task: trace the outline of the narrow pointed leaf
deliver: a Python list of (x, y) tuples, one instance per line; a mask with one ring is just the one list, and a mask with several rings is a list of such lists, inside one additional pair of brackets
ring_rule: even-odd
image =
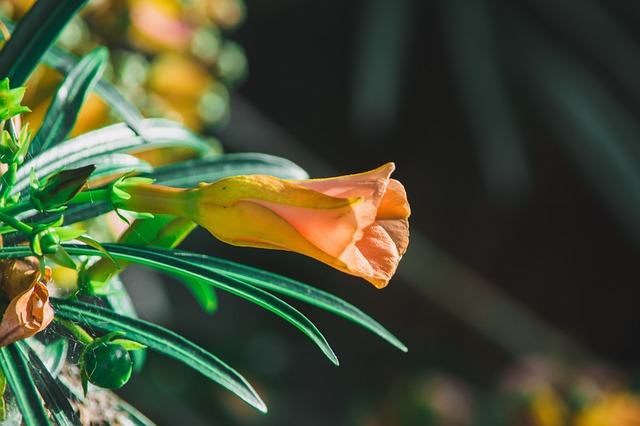
[(226, 275), (266, 290), (279, 293), (305, 302), (341, 316), (371, 331), (403, 352), (407, 352), (407, 347), (397, 338), (376, 321), (356, 307), (341, 299), (331, 294), (316, 288), (277, 274), (228, 261), (200, 254), (177, 251), (171, 253), (176, 257), (196, 263), (221, 274)]
[(48, 109), (43, 122), (30, 147), (31, 154), (47, 150), (52, 146), (62, 141), (68, 136), (74, 125), (81, 107), (85, 100), (87, 95), (93, 88), (102, 75), (107, 63), (109, 55), (107, 48), (101, 47), (89, 53), (70, 71), (58, 89)]
[[(154, 218), (143, 219), (134, 221), (124, 234), (120, 238), (118, 244), (141, 245), (145, 245), (166, 248), (173, 248), (183, 241), (186, 237), (197, 225), (190, 221), (183, 218), (167, 215), (154, 215)], [(175, 277), (181, 280), (190, 291), (206, 312), (213, 313), (217, 308), (217, 298), (214, 288), (210, 285), (199, 280), (189, 280), (184, 277)]]
[[(102, 245), (115, 259), (133, 262), (162, 271), (168, 274), (195, 280), (199, 279), (213, 286), (246, 299), (280, 316), (298, 328), (312, 340), (322, 351), (333, 364), (338, 365), (338, 359), (324, 337), (310, 320), (290, 305), (280, 299), (261, 289), (231, 277), (223, 275), (200, 265), (182, 259), (174, 255), (178, 250), (167, 250), (109, 244)], [(63, 244), (64, 249), (71, 255), (105, 256), (101, 252), (87, 246), (72, 244)], [(27, 247), (0, 247), (0, 259), (25, 256), (31, 253)]]
[[(100, 78), (94, 88), (95, 93), (102, 98), (105, 102), (136, 134), (144, 137), (144, 119), (142, 115), (134, 105), (122, 95), (122, 93), (110, 82), (105, 78)], [(42, 61), (64, 75), (69, 74), (80, 60), (73, 55), (55, 46), (47, 51)]]
[(71, 321), (81, 323), (106, 332), (123, 331), (128, 339), (144, 344), (150, 349), (158, 352), (182, 362), (223, 386), (260, 411), (266, 412), (266, 407), (264, 403), (246, 380), (230, 367), (202, 348), (171, 331), (151, 323), (139, 319), (123, 316), (104, 308), (82, 302), (51, 298), (57, 316)]
[(28, 359), (30, 371), (35, 380), (36, 386), (46, 406), (56, 422), (60, 426), (82, 426), (82, 423), (69, 402), (65, 393), (60, 387), (45, 365), (38, 356), (23, 340), (16, 343), (23, 357)]
[(68, 22), (88, 0), (39, 0), (31, 8), (17, 26), (11, 38), (0, 52), (0, 79), (8, 76), (13, 87), (22, 86), (41, 60), (44, 54), (57, 38), (61, 31)]
[(229, 176), (249, 174), (262, 174), (271, 175), (283, 179), (305, 179), (309, 176), (303, 169), (294, 163), (281, 157), (259, 153), (235, 153), (222, 155), (216, 157), (192, 160), (158, 168), (148, 176), (155, 178), (158, 184), (177, 187), (189, 187), (194, 186), (201, 182), (212, 182)]
[(33, 379), (31, 375), (28, 363), (15, 344), (13, 344), (0, 348), (0, 366), (13, 392), (23, 417), (24, 426), (43, 426), (51, 424), (47, 415)]
[(100, 164), (103, 158), (117, 153), (125, 153), (165, 147), (180, 147), (188, 148), (203, 156), (214, 152), (213, 148), (199, 136), (189, 130), (181, 124), (162, 119), (146, 119), (144, 123), (145, 129), (145, 139), (137, 135), (124, 124), (116, 124), (92, 131), (61, 143), (44, 152), (40, 153), (20, 168), (16, 175), (16, 184), (12, 191), (12, 194), (25, 190), (29, 183), (29, 176), (31, 169), (35, 170), (36, 176), (40, 179), (49, 174), (64, 167), (69, 168), (79, 167), (89, 164)]
[[(192, 280), (198, 280), (246, 299), (280, 316), (298, 328), (311, 339), (334, 364), (338, 366), (338, 359), (324, 337), (311, 321), (290, 305), (278, 298), (265, 291), (231, 277), (222, 275), (195, 263), (183, 260), (173, 254), (179, 250), (167, 250), (112, 244), (105, 244), (104, 248), (115, 258), (137, 263), (146, 266), (163, 271), (168, 274)], [(101, 256), (102, 254), (81, 246), (69, 244), (63, 244), (64, 248), (71, 254)]]

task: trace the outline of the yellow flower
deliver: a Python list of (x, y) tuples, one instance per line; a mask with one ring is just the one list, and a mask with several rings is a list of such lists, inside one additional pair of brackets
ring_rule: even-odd
[(233, 245), (292, 251), (307, 255), (346, 273), (361, 277), (380, 288), (387, 285), (408, 245), (408, 219), (410, 211), (404, 188), (400, 182), (389, 178), (395, 166), (389, 163), (369, 172), (332, 178), (290, 181), (264, 175), (250, 175), (229, 177), (210, 184), (203, 184), (191, 189), (179, 189), (132, 181), (120, 183), (117, 187), (130, 197), (113, 201), (116, 207), (140, 212), (163, 213), (184, 217), (204, 227), (220, 240)]

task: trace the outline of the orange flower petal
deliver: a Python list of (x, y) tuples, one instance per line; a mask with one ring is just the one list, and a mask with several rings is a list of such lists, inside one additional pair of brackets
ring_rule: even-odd
[(15, 342), (32, 336), (47, 327), (54, 317), (54, 312), (48, 300), (48, 291), (45, 285), (39, 282), (35, 282), (31, 287), (14, 298), (10, 303), (6, 310), (0, 323), (0, 347), (2, 347)]

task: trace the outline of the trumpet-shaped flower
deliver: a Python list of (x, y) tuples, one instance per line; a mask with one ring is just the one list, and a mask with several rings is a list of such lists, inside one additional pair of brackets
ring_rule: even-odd
[(126, 194), (113, 201), (116, 207), (140, 212), (165, 213), (184, 217), (204, 227), (220, 240), (233, 245), (293, 251), (312, 257), (346, 273), (361, 277), (380, 288), (387, 285), (408, 245), (408, 219), (410, 211), (404, 187), (390, 176), (394, 169), (393, 163), (389, 163), (369, 172), (332, 178), (303, 180), (284, 180), (264, 175), (249, 175), (228, 177), (211, 184), (203, 184), (191, 189), (179, 189), (125, 180), (116, 186)]
[[(3, 296), (10, 301), (3, 315), (0, 325), (0, 348), (19, 340), (30, 337), (46, 328), (53, 319), (54, 313), (48, 299), (48, 290), (45, 284), (47, 277), (42, 278), (39, 260), (33, 257), (22, 259), (3, 260), (0, 264), (2, 271), (0, 290)], [(47, 267), (46, 272), (51, 272)]]

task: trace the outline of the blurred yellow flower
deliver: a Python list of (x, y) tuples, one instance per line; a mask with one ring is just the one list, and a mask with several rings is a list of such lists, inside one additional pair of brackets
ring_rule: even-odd
[(577, 426), (640, 426), (640, 396), (625, 392), (617, 392), (619, 393), (606, 394), (599, 400), (586, 407), (576, 418), (574, 425)]

